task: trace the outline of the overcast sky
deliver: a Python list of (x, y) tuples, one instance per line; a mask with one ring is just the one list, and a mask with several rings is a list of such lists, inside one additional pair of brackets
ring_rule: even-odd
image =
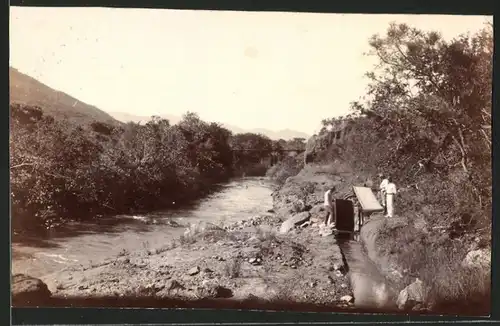
[(11, 7), (10, 34), (10, 65), (50, 86), (109, 112), (118, 111), (141, 116), (166, 113), (180, 115), (189, 110), (198, 113), (203, 119), (227, 123), (244, 128), (292, 129), (312, 134), (319, 126), (321, 119), (346, 114), (349, 103), (363, 95), (366, 85), (364, 74), (373, 64), (372, 59), (362, 56), (368, 49), (368, 38), (375, 33), (384, 33), (390, 22), (404, 22), (419, 28), (437, 30), (449, 39), (461, 33), (479, 30), (486, 21), (492, 21), (490, 17), (472, 16), (389, 15), (352, 15), (297, 13), (267, 13), (91, 8), (33, 8)]

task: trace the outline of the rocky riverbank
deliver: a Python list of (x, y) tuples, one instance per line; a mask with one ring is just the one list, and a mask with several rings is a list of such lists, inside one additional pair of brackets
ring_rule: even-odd
[(307, 227), (295, 228), (283, 234), (278, 233), (282, 223), (277, 214), (269, 214), (222, 227), (207, 223), (196, 224), (189, 229), (183, 237), (162, 248), (127, 253), (90, 266), (70, 267), (43, 279), (55, 297), (95, 297), (99, 296), (177, 298), (192, 300), (204, 298), (231, 298), (240, 300), (256, 298), (271, 301), (289, 301), (346, 307), (352, 303), (349, 283), (346, 277), (341, 253), (333, 237), (318, 237), (317, 218), (308, 218)]
[(322, 171), (304, 169), (298, 176), (291, 178), (273, 194), (274, 210), (266, 214), (228, 225), (215, 225), (208, 223), (194, 224), (178, 239), (159, 248), (143, 248), (134, 252), (123, 252), (118, 256), (86, 266), (72, 266), (42, 278), (55, 298), (87, 297), (146, 298), (193, 300), (220, 298), (238, 300), (263, 300), (269, 302), (289, 302), (327, 306), (333, 308), (352, 307), (354, 302), (343, 256), (335, 238), (330, 231), (321, 227), (324, 214), (321, 203), (324, 189), (334, 184), (342, 188), (342, 177), (333, 178)]

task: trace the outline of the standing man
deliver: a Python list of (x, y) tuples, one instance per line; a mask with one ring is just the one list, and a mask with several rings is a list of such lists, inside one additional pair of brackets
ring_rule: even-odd
[(379, 174), (379, 178), (382, 180), (379, 187), (381, 202), (382, 205), (384, 209), (384, 214), (387, 214), (386, 189), (389, 182), (388, 177), (384, 177), (384, 175), (383, 174)]
[[(335, 187), (333, 185), (330, 189), (325, 192), (324, 199), (324, 205), (327, 212), (325, 219), (325, 226), (333, 225), (331, 226), (335, 228), (336, 220), (336, 216), (335, 201), (333, 198), (333, 192), (335, 191)], [(333, 222), (332, 224), (332, 220), (333, 218)]]
[(386, 187), (386, 197), (387, 213), (386, 217), (390, 217), (389, 218), (393, 217), (394, 211), (394, 198), (397, 192), (395, 184), (392, 181), (392, 177), (387, 177), (388, 183)]

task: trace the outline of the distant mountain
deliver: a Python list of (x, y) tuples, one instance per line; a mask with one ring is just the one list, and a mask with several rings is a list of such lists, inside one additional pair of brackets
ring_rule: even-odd
[(10, 90), (10, 103), (16, 103), (35, 106), (39, 106), (42, 110), (57, 119), (67, 119), (72, 122), (80, 125), (87, 124), (94, 121), (106, 122), (114, 124), (122, 124), (110, 115), (94, 106), (84, 103), (69, 95), (51, 88), (35, 79), (18, 71), (18, 70), (9, 66)]
[(263, 134), (267, 136), (272, 139), (278, 140), (279, 139), (289, 140), (295, 138), (304, 138), (307, 140), (310, 136), (308, 134), (294, 130), (286, 129), (278, 131), (274, 131), (266, 129), (262, 129), (260, 128), (258, 129), (253, 129), (249, 132), (259, 133)]
[[(249, 129), (244, 129), (233, 125), (227, 124), (222, 123), (223, 126), (228, 129), (234, 133), (244, 133), (248, 132), (255, 133), (259, 133), (265, 135), (273, 140), (277, 140), (281, 139), (288, 140), (295, 138), (303, 138), (308, 139), (309, 135), (305, 133), (293, 130), (288, 129), (277, 131), (270, 130), (261, 128)], [(126, 113), (120, 112), (109, 112), (110, 115), (117, 120), (125, 123), (128, 122), (144, 123), (150, 120), (152, 118), (149, 116), (138, 116)], [(177, 124), (181, 119), (181, 117), (167, 114), (162, 114), (164, 115), (159, 115), (161, 118), (168, 119), (171, 124)]]
[[(139, 116), (126, 113), (122, 112), (109, 112), (110, 116), (119, 121), (124, 123), (131, 122), (144, 124), (150, 120), (152, 116)], [(179, 122), (181, 119), (181, 117), (173, 115), (165, 114), (159, 116), (161, 117), (161, 118), (169, 120), (171, 124), (175, 124)]]

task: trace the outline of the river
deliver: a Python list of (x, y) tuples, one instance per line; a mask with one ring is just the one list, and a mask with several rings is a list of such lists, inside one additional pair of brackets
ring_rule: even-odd
[[(187, 207), (154, 212), (142, 215), (121, 215), (97, 219), (91, 222), (74, 222), (65, 224), (59, 228), (48, 230), (45, 234), (34, 237), (24, 237), (16, 240), (12, 245), (12, 273), (23, 273), (39, 278), (62, 269), (68, 265), (81, 264), (85, 265), (91, 262), (98, 262), (124, 251), (131, 252), (145, 248), (152, 249), (161, 247), (183, 234), (188, 225), (202, 220), (216, 224), (233, 222), (252, 217), (265, 212), (272, 207), (272, 197), (273, 185), (267, 178), (250, 177), (235, 179), (227, 183), (219, 185), (219, 190)], [(176, 222), (180, 227), (171, 226)]]
[[(235, 222), (264, 213), (272, 207), (272, 198), (273, 184), (266, 178), (251, 177), (235, 179), (227, 183), (218, 185), (218, 190), (187, 207), (153, 212), (141, 215), (120, 215), (96, 219), (90, 222), (72, 222), (48, 231), (44, 234), (33, 237), (18, 238), (12, 245), (12, 272), (27, 274), (34, 277), (41, 278), (58, 271), (69, 265), (86, 265), (90, 263), (102, 261), (123, 251), (131, 252), (139, 250), (160, 248), (182, 235), (189, 224), (201, 221), (207, 221), (218, 225)], [(388, 294), (383, 277), (367, 256), (359, 242), (340, 238), (339, 243), (347, 262), (356, 304), (360, 306), (385, 306)]]

